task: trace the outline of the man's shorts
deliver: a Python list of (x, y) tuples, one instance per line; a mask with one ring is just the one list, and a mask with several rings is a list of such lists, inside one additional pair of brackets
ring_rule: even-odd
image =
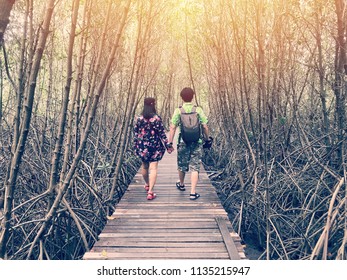
[(192, 143), (187, 145), (183, 142), (180, 142), (180, 144), (178, 144), (177, 151), (177, 155), (178, 169), (183, 172), (188, 172), (190, 168), (190, 170), (199, 172), (203, 153), (202, 143)]

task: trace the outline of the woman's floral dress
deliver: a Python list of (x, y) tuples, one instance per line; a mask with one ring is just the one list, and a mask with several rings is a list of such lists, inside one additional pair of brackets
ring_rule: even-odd
[(152, 162), (161, 160), (165, 152), (168, 141), (163, 124), (161, 118), (157, 115), (156, 115), (149, 119), (145, 119), (142, 115), (138, 117), (135, 123), (134, 130), (134, 150), (137, 156), (140, 157), (143, 162)]

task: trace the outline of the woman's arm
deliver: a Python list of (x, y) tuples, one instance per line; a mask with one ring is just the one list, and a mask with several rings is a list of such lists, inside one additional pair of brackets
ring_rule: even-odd
[(157, 123), (156, 128), (157, 126), (159, 136), (161, 140), (162, 140), (165, 145), (166, 146), (168, 142), (168, 140), (166, 135), (164, 126), (162, 121), (160, 117), (158, 117)]

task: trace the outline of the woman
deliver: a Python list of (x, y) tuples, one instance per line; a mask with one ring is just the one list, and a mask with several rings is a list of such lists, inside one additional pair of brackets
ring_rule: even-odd
[(154, 199), (157, 195), (152, 191), (156, 182), (158, 162), (161, 160), (166, 150), (171, 153), (173, 149), (172, 144), (168, 145), (168, 141), (161, 118), (156, 114), (155, 103), (155, 99), (150, 97), (144, 99), (144, 105), (142, 115), (137, 117), (134, 129), (134, 150), (136, 154), (142, 161), (142, 170), (141, 172), (146, 185), (144, 187), (147, 192), (147, 199), (150, 200)]

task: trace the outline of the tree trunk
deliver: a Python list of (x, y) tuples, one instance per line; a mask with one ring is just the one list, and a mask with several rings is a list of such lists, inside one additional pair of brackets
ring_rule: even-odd
[(327, 94), (325, 88), (325, 71), (323, 61), (322, 33), (323, 23), (321, 20), (322, 16), (322, 4), (320, 1), (316, 1), (314, 6), (316, 11), (315, 13), (316, 29), (316, 37), (315, 35), (318, 50), (317, 65), (317, 70), (319, 78), (319, 95), (321, 100), (323, 120), (322, 129), (325, 135), (326, 153), (329, 154), (330, 152), (330, 148), (331, 142), (330, 144), (329, 130), (330, 130), (328, 106), (327, 105)]
[(346, 56), (346, 42), (345, 38), (346, 22), (346, 0), (335, 0), (335, 4), (337, 17), (337, 33), (335, 61), (335, 77), (334, 92), (336, 99), (335, 107), (336, 113), (336, 119), (338, 131), (337, 142), (337, 164), (342, 167), (343, 162), (342, 145), (343, 139), (343, 135), (345, 127), (346, 111), (345, 113), (346, 87), (346, 82), (344, 81), (345, 71), (345, 66), (347, 69)]
[(67, 111), (69, 100), (73, 69), (72, 68), (73, 50), (75, 39), (75, 35), (79, 6), (80, 0), (75, 0), (73, 3), (73, 9), (72, 22), (70, 32), (70, 36), (68, 49), (67, 70), (67, 75), (63, 100), (63, 104), (61, 110), (59, 125), (58, 131), (57, 140), (55, 144), (54, 155), (53, 154), (50, 182), (49, 187), (49, 191), (52, 192), (57, 183), (59, 177), (58, 174), (58, 168), (61, 156), (61, 152), (65, 133), (65, 127), (66, 121)]
[(101, 96), (103, 92), (112, 67), (115, 56), (118, 49), (120, 40), (123, 33), (123, 30), (126, 24), (127, 17), (130, 6), (132, 0), (128, 0), (127, 4), (124, 10), (119, 28), (113, 43), (113, 46), (108, 59), (107, 64), (104, 69), (100, 83), (99, 83), (92, 103), (90, 107), (90, 111), (85, 113), (87, 117), (86, 125), (83, 133), (81, 137), (81, 143), (76, 154), (75, 154), (69, 170), (67, 171), (66, 175), (62, 178), (60, 183), (58, 187), (58, 193), (44, 221), (34, 239), (30, 247), (27, 259), (29, 259), (32, 253), (35, 246), (38, 242), (42, 235), (50, 224), (57, 211), (60, 204), (69, 186), (74, 175), (78, 165), (80, 161), (86, 145), (91, 128), (96, 112), (98, 103)]
[(13, 203), (13, 198), (18, 174), (23, 154), (24, 154), (26, 142), (29, 131), (31, 119), (37, 79), (46, 42), (49, 32), (49, 28), (54, 8), (54, 0), (50, 0), (47, 4), (47, 7), (38, 45), (35, 55), (31, 73), (29, 80), (30, 85), (26, 102), (24, 105), (23, 120), (17, 147), (16, 147), (14, 156), (11, 161), (10, 172), (9, 177), (5, 184), (4, 211), (4, 218), (2, 221), (2, 229), (0, 235), (0, 258), (4, 258), (6, 251), (6, 245), (8, 240), (9, 234), (12, 207)]
[(15, 2), (15, 0), (0, 0), (0, 49), (2, 46), (4, 38), (4, 34), (7, 26), (9, 23), (9, 19), (10, 15), (13, 5)]

